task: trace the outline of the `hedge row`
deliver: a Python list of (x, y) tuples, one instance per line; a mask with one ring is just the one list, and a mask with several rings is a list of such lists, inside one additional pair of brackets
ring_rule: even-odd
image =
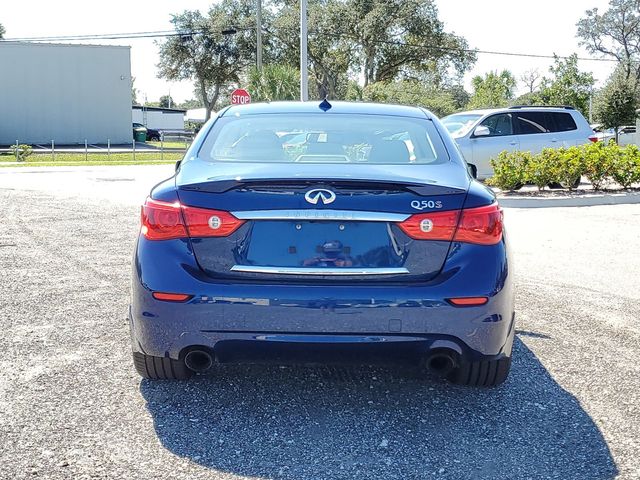
[(508, 191), (516, 190), (526, 183), (537, 185), (540, 190), (548, 186), (561, 186), (570, 190), (576, 188), (582, 176), (586, 177), (597, 191), (615, 183), (626, 190), (636, 183), (640, 183), (640, 151), (636, 145), (621, 147), (612, 142), (607, 145), (599, 142), (587, 145), (556, 149), (549, 148), (536, 155), (526, 152), (502, 152), (490, 162), (494, 170), (494, 176), (486, 183)]

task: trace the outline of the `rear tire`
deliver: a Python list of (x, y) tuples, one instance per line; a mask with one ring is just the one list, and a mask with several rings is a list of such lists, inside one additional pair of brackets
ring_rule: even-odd
[(164, 357), (158, 357), (147, 355), (137, 352), (133, 352), (133, 360), (135, 368), (139, 375), (146, 379), (157, 380), (185, 380), (190, 378), (194, 374), (185, 365), (183, 361), (173, 359)]
[(511, 357), (505, 357), (497, 360), (484, 360), (472, 362), (464, 362), (448, 376), (449, 380), (453, 383), (463, 385), (478, 387), (492, 387), (500, 385), (505, 381), (509, 374), (511, 363)]

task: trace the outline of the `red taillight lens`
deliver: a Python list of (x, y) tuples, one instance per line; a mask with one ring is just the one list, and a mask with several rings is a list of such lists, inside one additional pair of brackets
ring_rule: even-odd
[(152, 295), (155, 299), (165, 301), (180, 302), (184, 302), (192, 298), (192, 295), (186, 294), (177, 293), (159, 292), (153, 292)]
[(172, 203), (162, 202), (148, 198), (142, 208), (141, 219), (141, 232), (148, 240), (164, 240), (191, 237), (221, 237), (228, 236), (240, 227), (245, 222), (238, 219), (228, 212), (185, 206), (181, 206), (179, 202)]
[(221, 237), (228, 236), (239, 228), (245, 222), (238, 219), (229, 212), (205, 209), (185, 206), (183, 209), (185, 219), (190, 237)]
[(503, 212), (497, 203), (488, 206), (466, 209), (462, 210), (461, 217), (454, 237), (454, 241), (484, 245), (493, 245), (498, 243), (502, 240), (503, 226)]
[(183, 238), (187, 236), (186, 230), (182, 216), (181, 207), (178, 202), (173, 203), (161, 202), (148, 198), (142, 207), (141, 216), (141, 232), (148, 240), (162, 240), (179, 238)]
[(589, 136), (588, 139), (589, 140), (594, 143), (596, 143), (600, 140), (599, 139), (596, 135), (591, 135), (593, 136)]
[(503, 216), (502, 211), (496, 203), (488, 206), (460, 210), (419, 214), (413, 215), (397, 225), (410, 237), (417, 240), (429, 240), (456, 241), (484, 245), (492, 245), (497, 243), (502, 239), (503, 223)]
[(419, 240), (438, 240), (451, 241), (457, 225), (460, 211), (453, 211), (437, 212), (413, 215), (398, 225), (409, 237)]

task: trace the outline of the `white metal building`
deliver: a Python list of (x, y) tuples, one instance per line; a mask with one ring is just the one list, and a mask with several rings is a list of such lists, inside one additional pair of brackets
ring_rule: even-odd
[(164, 108), (158, 107), (132, 106), (132, 116), (133, 122), (142, 124), (149, 128), (160, 130), (177, 130), (181, 131), (184, 130), (184, 118), (186, 110)]
[(50, 144), (53, 139), (57, 145), (68, 144), (83, 144), (86, 139), (90, 144), (105, 143), (110, 140), (112, 144), (131, 143), (132, 136), (130, 47), (33, 43), (0, 41), (0, 63), (2, 70), (0, 77), (0, 145), (15, 144), (16, 140), (26, 144)]

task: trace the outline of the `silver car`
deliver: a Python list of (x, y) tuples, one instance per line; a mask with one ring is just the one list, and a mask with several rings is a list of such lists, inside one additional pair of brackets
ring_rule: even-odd
[(596, 141), (593, 130), (580, 112), (569, 106), (557, 107), (530, 107), (514, 106), (505, 108), (485, 110), (475, 110), (453, 114), (442, 119), (442, 122), (455, 140), (468, 163), (476, 166), (478, 179), (485, 179), (493, 176), (493, 170), (489, 161), (504, 150), (511, 151), (521, 150), (536, 153), (547, 147), (568, 147)]

